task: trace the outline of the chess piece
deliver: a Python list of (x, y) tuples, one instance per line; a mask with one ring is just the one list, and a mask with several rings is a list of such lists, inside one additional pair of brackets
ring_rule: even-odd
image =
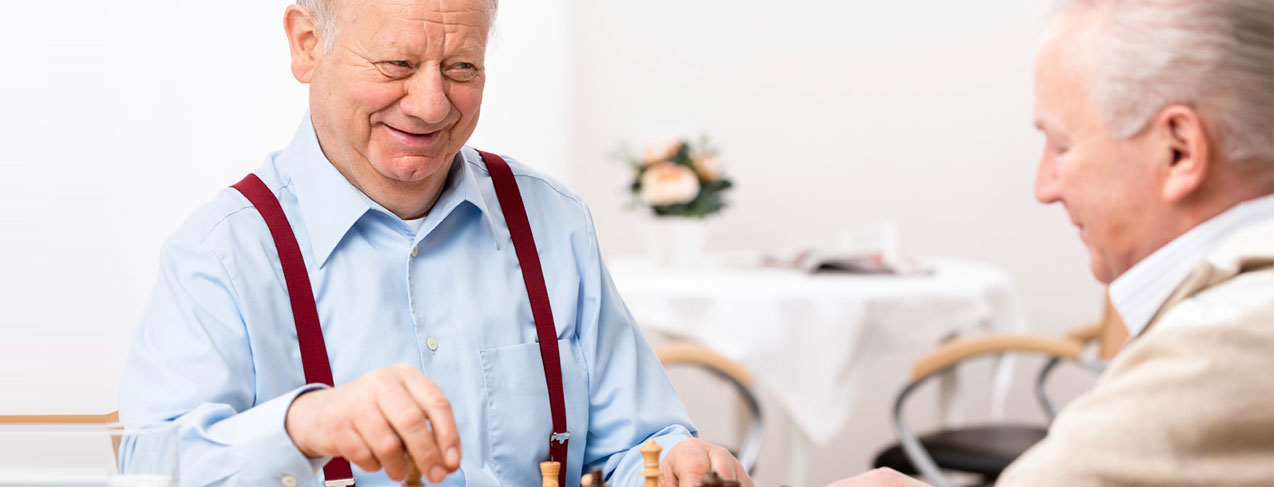
[(697, 487), (724, 487), (726, 482), (715, 472), (711, 472), (703, 477)]
[(559, 487), (559, 481), (558, 481), (561, 465), (559, 462), (548, 461), (540, 463), (540, 468), (542, 475), (542, 483), (541, 487)]
[(411, 457), (407, 457), (407, 461), (409, 466), (409, 471), (405, 480), (401, 485), (401, 487), (424, 487), (425, 485), (422, 481), (422, 475), (418, 468)]
[(581, 477), (581, 487), (607, 487), (604, 480), (604, 476), (601, 469), (593, 469), (590, 473), (586, 474)]
[(658, 487), (658, 479), (660, 475), (659, 466), (659, 456), (662, 448), (655, 443), (653, 440), (647, 440), (646, 444), (642, 446), (640, 450), (644, 460), (644, 469), (641, 474), (646, 479), (645, 483), (645, 487)]

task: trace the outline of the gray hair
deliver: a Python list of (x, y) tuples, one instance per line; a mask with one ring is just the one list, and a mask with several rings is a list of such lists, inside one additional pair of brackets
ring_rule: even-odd
[(1063, 0), (1058, 12), (1067, 13), (1080, 6), (1101, 10), (1093, 35), (1087, 46), (1091, 70), (1089, 96), (1114, 137), (1129, 137), (1141, 131), (1164, 106), (1178, 103), (1193, 107), (1216, 138), (1223, 154), (1232, 162), (1274, 157), (1274, 0)]
[[(313, 18), (320, 36), (323, 40), (324, 50), (329, 50), (333, 47), (338, 34), (334, 11), (334, 3), (338, 0), (297, 0), (297, 4), (305, 8)], [(498, 0), (486, 0), (488, 18), (490, 22), (490, 28), (494, 29), (495, 20), (498, 9)]]

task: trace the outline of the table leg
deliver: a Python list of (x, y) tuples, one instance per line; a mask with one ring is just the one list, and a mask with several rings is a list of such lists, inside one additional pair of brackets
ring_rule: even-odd
[(809, 440), (787, 414), (782, 414), (784, 422), (786, 450), (787, 454), (785, 470), (782, 475), (783, 485), (798, 486), (803, 486), (807, 485), (810, 444)]

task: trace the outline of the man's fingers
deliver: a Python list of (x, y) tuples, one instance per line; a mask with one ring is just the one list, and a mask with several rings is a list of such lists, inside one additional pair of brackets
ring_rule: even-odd
[(730, 452), (724, 448), (712, 446), (706, 448), (710, 464), (710, 469), (715, 472), (725, 480), (741, 480), (736, 467), (738, 463)]
[(739, 481), (741, 487), (754, 487), (754, 484), (750, 477), (737, 459), (727, 451), (726, 453), (729, 455), (730, 469), (733, 473), (732, 479)]
[(407, 389), (419, 406), (423, 408), (432, 429), (434, 441), (443, 461), (446, 471), (453, 471), (459, 468), (461, 452), (460, 436), (458, 432), (450, 404), (439, 387), (421, 373), (405, 374), (404, 381)]
[(345, 428), (334, 433), (333, 444), (340, 455), (363, 470), (370, 472), (379, 470), (381, 466), (361, 436), (352, 428)]
[(402, 480), (407, 472), (404, 456), (404, 449), (402, 441), (386, 420), (381, 414), (360, 414), (355, 418), (354, 423), (355, 428), (377, 461), (391, 479)]
[(703, 476), (707, 475), (711, 467), (711, 460), (707, 451), (701, 445), (694, 445), (693, 447), (676, 449), (673, 468), (677, 487), (697, 487)]
[(424, 411), (405, 388), (405, 384), (382, 391), (378, 398), (377, 404), (382, 414), (386, 418), (418, 468), (433, 482), (442, 482), (445, 472), (441, 476), (433, 472), (434, 468), (443, 465), (443, 460), (433, 434), (429, 428), (429, 419)]

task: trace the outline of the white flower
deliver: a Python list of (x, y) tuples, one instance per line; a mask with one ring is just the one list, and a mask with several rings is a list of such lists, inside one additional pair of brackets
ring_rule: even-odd
[(640, 196), (648, 205), (659, 206), (687, 203), (693, 200), (698, 195), (700, 188), (698, 177), (690, 168), (671, 162), (663, 162), (647, 169), (642, 175)]

